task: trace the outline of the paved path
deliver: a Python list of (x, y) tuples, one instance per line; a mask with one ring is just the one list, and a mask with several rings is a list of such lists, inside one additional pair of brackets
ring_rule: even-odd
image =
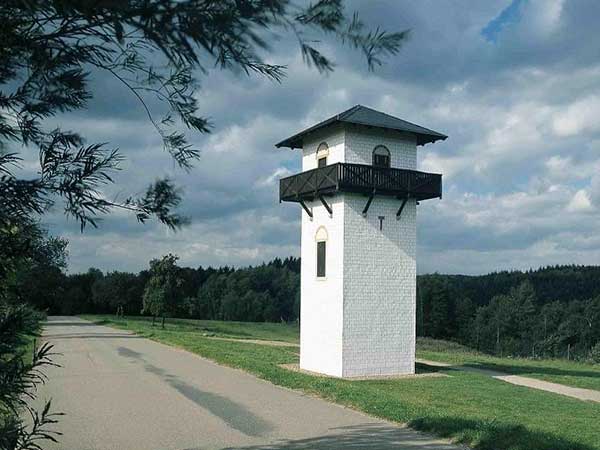
[(124, 332), (70, 317), (49, 318), (45, 333), (46, 339), (55, 344), (55, 350), (63, 355), (55, 359), (63, 367), (47, 370), (50, 380), (40, 393), (42, 398), (52, 397), (54, 408), (67, 414), (61, 418), (58, 429), (64, 433), (58, 446), (45, 446), (45, 449), (91, 450), (242, 449), (406, 449), (451, 450), (460, 448), (421, 434), (297, 392), (277, 387), (241, 371), (223, 367), (184, 351), (179, 350)]
[(595, 390), (572, 387), (560, 384), (522, 376), (509, 374), (492, 370), (466, 366), (458, 366), (447, 363), (417, 359), (417, 362), (427, 365), (437, 367), (446, 367), (458, 370), (477, 373), (484, 375), (516, 385), (550, 392), (586, 401), (600, 402), (600, 391)]

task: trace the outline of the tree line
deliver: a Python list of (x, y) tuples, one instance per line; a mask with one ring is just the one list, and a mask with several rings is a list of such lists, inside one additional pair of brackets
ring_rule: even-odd
[[(600, 266), (554, 266), (527, 271), (507, 271), (475, 276), (430, 274), (417, 276), (417, 335), (456, 341), (487, 353), (507, 356), (588, 358), (600, 351)], [(254, 267), (179, 267), (175, 256), (168, 255), (160, 259), (151, 261), (148, 269), (137, 273), (115, 271), (105, 273), (93, 267), (84, 273), (66, 275), (57, 267), (44, 268), (39, 265), (23, 274), (28, 286), (29, 303), (52, 314), (102, 313), (216, 320), (291, 322), (299, 320), (300, 302), (300, 259), (293, 257), (273, 260)]]
[(55, 314), (64, 315), (89, 313), (96, 314), (115, 314), (121, 311), (127, 315), (138, 315), (143, 314), (160, 317), (164, 314), (168, 316), (200, 319), (249, 321), (292, 322), (299, 318), (300, 259), (292, 257), (282, 259), (278, 258), (258, 266), (237, 268), (226, 266), (216, 268), (210, 267), (179, 267), (173, 254), (162, 258), (151, 261), (149, 269), (136, 273), (117, 271), (103, 273), (100, 269), (91, 268), (86, 272), (67, 275), (52, 267), (44, 274), (39, 270), (24, 275), (30, 284), (39, 284), (29, 291), (28, 301), (39, 309)]
[(554, 266), (527, 271), (508, 271), (479, 276), (445, 275), (433, 274), (418, 277), (417, 302), (417, 335), (453, 340), (487, 353), (503, 356), (546, 357), (592, 359), (600, 362), (600, 266)]

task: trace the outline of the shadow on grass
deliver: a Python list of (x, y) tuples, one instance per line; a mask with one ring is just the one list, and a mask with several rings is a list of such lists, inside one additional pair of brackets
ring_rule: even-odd
[(286, 450), (311, 450), (315, 449), (324, 450), (361, 449), (376, 450), (453, 450), (459, 447), (444, 442), (408, 428), (403, 428), (388, 424), (367, 423), (358, 425), (332, 428), (329, 434), (301, 439), (287, 440), (282, 440), (274, 443), (251, 446), (233, 447), (226, 447), (232, 450)]
[(231, 336), (248, 337), (253, 337), (252, 333), (250, 333), (238, 330), (234, 330), (221, 327), (217, 326), (200, 326), (195, 328), (195, 331), (206, 332), (214, 333), (219, 334)]
[(562, 369), (558, 368), (521, 365), (517, 363), (513, 364), (500, 364), (484, 362), (482, 363), (465, 363), (461, 365), (465, 367), (491, 370), (516, 375), (539, 374), (563, 376), (571, 376), (595, 378), (600, 379), (600, 371), (569, 369)]
[(448, 370), (448, 368), (444, 367), (434, 366), (419, 362), (415, 362), (415, 373), (417, 374), (428, 373), (436, 373), (441, 371), (442, 370)]
[(482, 450), (498, 450), (502, 449), (519, 450), (595, 450), (594, 447), (574, 442), (548, 433), (532, 431), (521, 425), (506, 424), (493, 421), (481, 421), (471, 420), (455, 417), (443, 417), (439, 418), (421, 418), (413, 421), (408, 425), (418, 430), (435, 433), (440, 436), (450, 438), (457, 442), (470, 444), (473, 449)]

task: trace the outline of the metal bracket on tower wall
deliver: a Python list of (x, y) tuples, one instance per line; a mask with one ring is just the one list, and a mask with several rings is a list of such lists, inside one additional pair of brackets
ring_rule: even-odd
[(327, 203), (323, 197), (324, 196), (319, 196), (319, 198), (322, 203), (330, 215), (331, 217), (333, 214), (333, 212), (331, 206)]
[(370, 195), (366, 204), (362, 212), (362, 214), (365, 218), (369, 209), (371, 204), (374, 197), (374, 193)]
[(409, 197), (405, 197), (399, 209), (396, 214), (397, 221), (398, 220), (399, 220), (401, 216), (401, 214), (407, 202)]
[(313, 218), (313, 214), (311, 209), (309, 209), (303, 200), (299, 200), (300, 205), (301, 205), (311, 219)]

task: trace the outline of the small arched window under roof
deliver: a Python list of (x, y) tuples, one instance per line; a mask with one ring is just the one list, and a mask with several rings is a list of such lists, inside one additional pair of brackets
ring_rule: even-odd
[(317, 160), (317, 166), (319, 167), (323, 167), (327, 165), (327, 158), (329, 154), (329, 148), (327, 142), (323, 142), (318, 146), (316, 154)]
[(372, 164), (376, 167), (380, 167), (389, 168), (391, 161), (391, 157), (389, 149), (383, 145), (379, 145), (374, 148), (372, 156)]

